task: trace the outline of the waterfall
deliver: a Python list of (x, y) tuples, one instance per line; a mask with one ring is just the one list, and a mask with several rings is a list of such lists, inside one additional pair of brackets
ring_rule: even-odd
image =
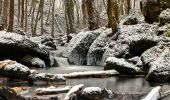
[(68, 67), (69, 65), (68, 59), (67, 58), (59, 57), (55, 57), (56, 60), (60, 68), (61, 67)]
[(61, 67), (68, 67), (70, 65), (67, 58), (61, 57), (65, 48), (59, 48), (59, 49), (55, 51), (51, 51), (50, 53), (50, 57), (54, 58), (57, 62), (60, 68)]

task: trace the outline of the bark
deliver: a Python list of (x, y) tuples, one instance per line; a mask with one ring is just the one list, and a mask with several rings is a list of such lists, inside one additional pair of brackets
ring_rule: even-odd
[(36, 5), (35, 0), (32, 0), (32, 4), (30, 4), (34, 7), (31, 9), (33, 9), (32, 13), (31, 24), (32, 36), (36, 36), (36, 33), (34, 33), (34, 19), (35, 9)]
[(8, 13), (8, 9), (9, 1), (8, 0), (4, 0), (3, 7), (3, 19), (2, 17), (3, 23), (3, 29), (6, 29), (7, 27), (7, 21)]
[(69, 42), (69, 34), (72, 33), (76, 33), (75, 27), (74, 24), (74, 4), (73, 0), (64, 0), (65, 11), (65, 15), (67, 30), (67, 42)]
[(66, 95), (64, 99), (65, 100), (71, 100), (72, 96), (80, 91), (84, 88), (84, 85), (82, 84), (74, 86), (71, 90), (70, 88), (70, 90)]
[(24, 29), (24, 18), (25, 14), (24, 7), (25, 9), (24, 5), (24, 1), (26, 0), (22, 0), (21, 9), (22, 10), (21, 13), (21, 28)]
[(57, 94), (66, 93), (73, 87), (69, 86), (67, 86), (63, 88), (50, 87), (48, 88), (40, 88), (36, 89), (35, 93), (38, 95), (50, 95)]
[(83, 23), (86, 27), (88, 15), (87, 12), (86, 0), (82, 0), (82, 9), (83, 19)]
[(21, 6), (21, 0), (18, 0), (18, 9), (17, 22), (19, 28), (20, 26), (20, 17), (21, 15), (20, 14), (20, 9), (21, 11), (20, 7), (21, 8), (20, 4)]
[(54, 13), (55, 9), (55, 0), (53, 0), (52, 3), (53, 7), (52, 5), (52, 23), (51, 36), (54, 37), (54, 27), (55, 15), (55, 11)]
[(108, 27), (112, 28), (112, 32), (113, 34), (117, 32), (117, 29), (119, 21), (119, 12), (118, 7), (119, 9), (117, 2), (117, 0), (107, 0), (107, 8), (108, 22)]
[(10, 32), (13, 32), (13, 28), (14, 20), (14, 0), (10, 0), (10, 4), (9, 17), (9, 23), (8, 30), (6, 31)]
[(42, 1), (41, 14), (41, 36), (43, 33), (44, 26), (43, 28), (44, 21), (43, 23), (44, 17), (44, 0), (40, 0)]
[(24, 31), (27, 32), (27, 22), (28, 10), (28, 0), (26, 0), (25, 3), (25, 27)]
[(96, 14), (95, 9), (95, 4), (94, 0), (86, 0), (87, 9), (88, 15), (88, 23), (89, 27), (88, 25), (89, 30), (94, 30), (98, 28), (99, 27), (97, 23), (97, 19), (95, 15)]

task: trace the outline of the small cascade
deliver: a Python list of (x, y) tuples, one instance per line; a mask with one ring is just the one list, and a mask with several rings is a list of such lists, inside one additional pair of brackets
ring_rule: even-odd
[(60, 68), (61, 67), (66, 67), (70, 66), (70, 65), (67, 58), (61, 57), (63, 52), (63, 50), (59, 49), (60, 50), (52, 51), (50, 53), (50, 57), (56, 58), (55, 59), (57, 62)]
[(70, 65), (67, 58), (61, 57), (55, 57), (56, 60), (60, 68), (61, 67), (66, 67), (70, 66)]

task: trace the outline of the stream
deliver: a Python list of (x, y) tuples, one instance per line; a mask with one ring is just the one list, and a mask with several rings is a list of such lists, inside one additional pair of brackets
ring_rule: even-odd
[[(145, 94), (149, 92), (154, 87), (160, 85), (159, 83), (151, 83), (147, 82), (144, 78), (144, 76), (138, 76), (134, 77), (130, 76), (119, 76), (119, 77), (101, 78), (92, 78), (74, 79), (70, 79), (65, 82), (67, 83), (58, 84), (56, 83), (51, 85), (58, 87), (73, 86), (79, 84), (83, 84), (87, 87), (97, 87), (106, 88), (113, 91), (117, 93), (126, 94)], [(54, 58), (58, 61), (59, 67), (48, 68), (40, 69), (36, 68), (36, 70), (40, 73), (66, 73), (82, 71), (99, 71), (103, 70), (103, 67), (99, 66), (82, 66), (70, 65), (67, 60), (68, 59), (60, 57), (56, 57)], [(27, 82), (21, 81), (23, 82), (19, 81), (9, 80), (8, 78), (0, 77), (0, 86), (19, 87), (23, 86), (24, 88), (25, 86), (32, 87), (27, 91), (25, 91), (21, 93), (23, 95), (30, 96), (34, 95), (34, 91), (38, 88), (49, 87), (46, 85), (39, 85), (29, 86)], [(170, 84), (166, 83), (164, 83), (163, 86), (163, 91), (168, 91), (166, 90), (170, 89)], [(62, 100), (63, 97), (64, 99), (65, 94), (59, 94), (59, 98)]]

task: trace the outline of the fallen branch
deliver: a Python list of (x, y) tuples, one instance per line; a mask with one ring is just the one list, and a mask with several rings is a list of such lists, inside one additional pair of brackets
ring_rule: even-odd
[(35, 93), (38, 95), (50, 95), (62, 93), (67, 93), (71, 88), (71, 86), (67, 86), (63, 88), (58, 88), (51, 86), (53, 87), (46, 88), (42, 88), (36, 89)]
[(150, 91), (152, 92), (148, 92), (150, 93), (143, 99), (141, 100), (160, 100), (158, 99), (162, 96), (160, 94), (161, 86), (158, 86), (154, 88)]
[(69, 79), (74, 78), (87, 78), (91, 77), (96, 78), (102, 78), (107, 77), (120, 75), (119, 74), (117, 71), (113, 70), (109, 70), (107, 71), (93, 71), (79, 72), (75, 72), (67, 74), (59, 74), (62, 76)]
[(84, 85), (82, 84), (78, 85), (77, 85), (70, 89), (70, 90), (66, 95), (64, 99), (65, 100), (72, 100), (69, 98), (72, 98), (74, 94), (76, 94), (84, 88)]

